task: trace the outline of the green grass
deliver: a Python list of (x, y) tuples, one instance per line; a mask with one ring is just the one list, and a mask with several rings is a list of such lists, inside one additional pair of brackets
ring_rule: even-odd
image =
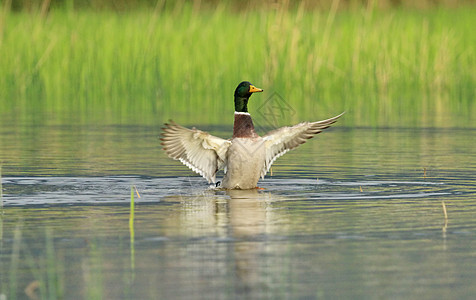
[(17, 120), (37, 118), (42, 122), (68, 122), (73, 117), (80, 122), (135, 123), (156, 124), (170, 118), (182, 123), (193, 124), (230, 123), (233, 110), (232, 95), (237, 84), (245, 79), (264, 89), (265, 93), (252, 98), (249, 108), (252, 113), (274, 92), (279, 93), (296, 112), (287, 122), (318, 119), (331, 116), (346, 110), (344, 124), (362, 126), (402, 126), (475, 127), (475, 82), (476, 8), (471, 6), (454, 9), (435, 8), (426, 10), (394, 9), (383, 11), (360, 9), (341, 11), (309, 11), (304, 9), (282, 10), (259, 9), (238, 12), (220, 3), (211, 10), (196, 10), (186, 4), (180, 8), (164, 12), (141, 10), (125, 13), (78, 11), (52, 9), (46, 18), (38, 14), (4, 12), (0, 14), (0, 100), (0, 114), (14, 115)]

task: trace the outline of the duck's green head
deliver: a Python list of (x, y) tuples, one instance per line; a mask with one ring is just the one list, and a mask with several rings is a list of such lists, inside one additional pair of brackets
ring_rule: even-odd
[(247, 107), (248, 101), (253, 92), (261, 92), (264, 90), (254, 87), (250, 82), (244, 81), (240, 83), (236, 89), (234, 94), (235, 112), (248, 112)]

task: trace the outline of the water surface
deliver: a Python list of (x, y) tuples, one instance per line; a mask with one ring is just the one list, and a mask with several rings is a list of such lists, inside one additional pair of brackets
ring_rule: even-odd
[[(258, 184), (263, 190), (241, 191), (223, 191), (210, 189), (205, 181), (177, 162), (170, 160), (160, 151), (157, 126), (82, 125), (2, 126), (0, 130), (3, 195), (3, 215), (0, 220), (0, 293), (9, 299), (45, 298), (54, 294), (70, 299), (165, 299), (188, 298), (209, 299), (240, 298), (245, 299), (320, 298), (472, 299), (476, 294), (473, 282), (476, 275), (476, 177), (474, 129), (380, 129), (335, 127), (277, 160), (270, 174)], [(136, 186), (141, 198), (135, 196), (134, 227), (129, 227), (131, 186)], [(222, 137), (227, 137), (229, 127), (211, 127), (205, 128)], [(443, 202), (449, 219), (444, 219)]]

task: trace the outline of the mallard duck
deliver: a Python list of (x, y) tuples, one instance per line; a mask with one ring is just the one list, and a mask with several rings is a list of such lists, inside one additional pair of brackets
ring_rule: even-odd
[(289, 151), (299, 146), (337, 121), (342, 114), (326, 120), (314, 122), (304, 122), (291, 127), (283, 127), (272, 131), (261, 137), (255, 131), (252, 119), (248, 111), (248, 102), (251, 94), (264, 91), (249, 82), (245, 81), (239, 84), (234, 93), (234, 102), (235, 106), (233, 135), (231, 139), (226, 140), (194, 128), (190, 129), (181, 126), (171, 121), (165, 124), (161, 139), (163, 148), (169, 157), (180, 161), (191, 169), (205, 178), (210, 183), (216, 183), (216, 173), (223, 168), (225, 174), (220, 187), (226, 189), (249, 189), (256, 188), (259, 179), (264, 177), (275, 160)]

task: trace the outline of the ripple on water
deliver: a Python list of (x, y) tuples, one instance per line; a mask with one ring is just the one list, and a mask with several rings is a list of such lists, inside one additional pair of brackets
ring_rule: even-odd
[[(131, 186), (136, 186), (141, 194), (140, 202), (160, 202), (162, 198), (175, 195), (192, 196), (199, 196), (205, 192), (210, 193), (223, 194), (222, 191), (211, 189), (207, 183), (200, 177), (161, 177), (118, 176), (114, 177), (9, 177), (3, 178), (4, 194), (4, 206), (20, 205), (85, 204), (114, 203), (129, 203)], [(417, 181), (377, 180), (364, 177), (360, 180), (342, 180), (318, 179), (320, 180), (301, 178), (296, 179), (276, 178), (268, 178), (260, 182), (260, 186), (264, 188), (263, 193), (271, 193), (279, 195), (285, 195), (288, 200), (305, 198), (325, 200), (394, 199), (433, 197), (462, 194), (455, 185), (449, 186), (443, 182), (431, 181)]]

